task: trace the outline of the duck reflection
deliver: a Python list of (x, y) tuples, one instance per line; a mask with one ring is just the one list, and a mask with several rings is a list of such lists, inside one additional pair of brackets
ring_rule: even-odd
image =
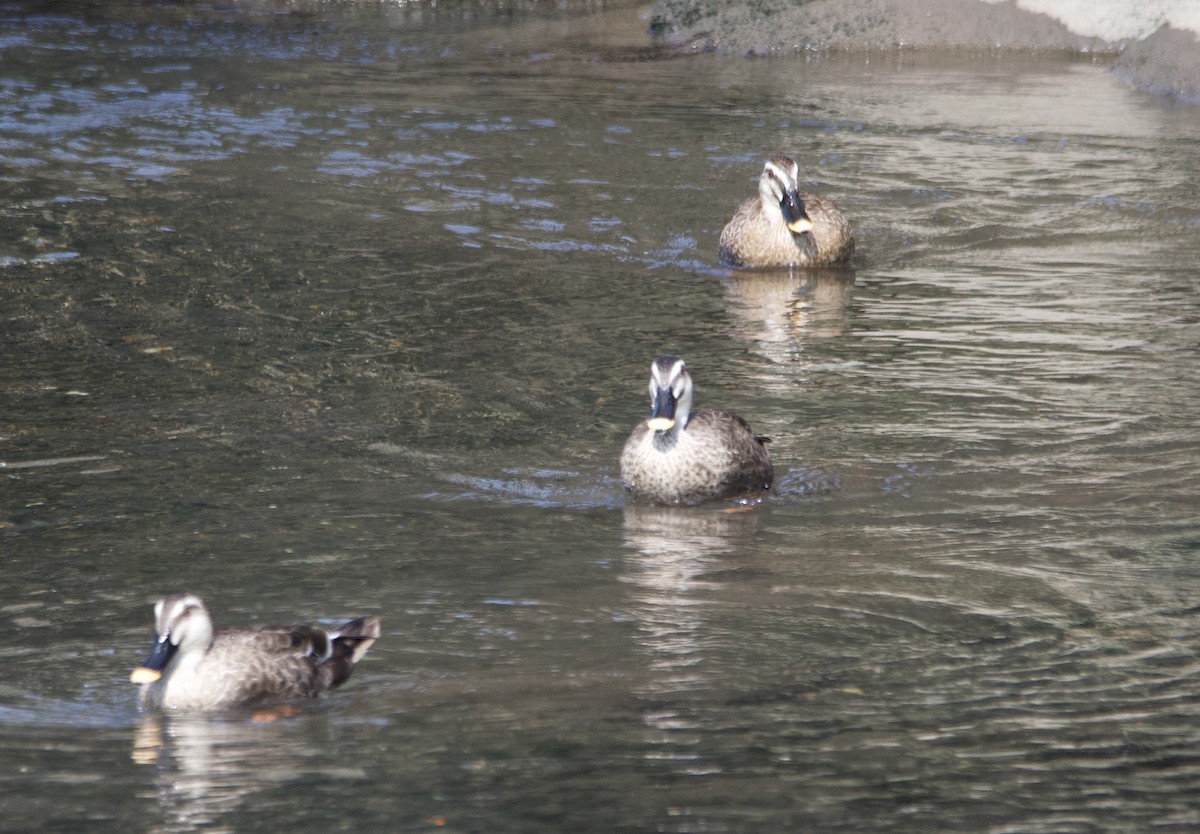
[(705, 672), (701, 666), (710, 636), (705, 626), (706, 594), (721, 587), (720, 572), (733, 568), (728, 555), (758, 528), (760, 513), (749, 507), (714, 509), (629, 505), (624, 508), (624, 542), (631, 552), (621, 579), (634, 587), (632, 613), (639, 627), (639, 640), (651, 658), (650, 668), (664, 677), (655, 676), (656, 686), (675, 691), (703, 687)]
[(768, 271), (732, 274), (723, 279), (726, 292), (735, 303), (733, 310), (740, 320), (745, 338), (761, 346), (760, 350), (773, 359), (785, 358), (771, 354), (789, 352), (798, 343), (811, 339), (827, 339), (843, 335), (847, 328), (847, 312), (855, 279), (855, 271), (850, 269), (779, 269)]
[(221, 823), (222, 817), (229, 817), (259, 792), (293, 780), (304, 773), (303, 763), (318, 754), (305, 734), (302, 724), (290, 725), (238, 717), (223, 719), (198, 715), (168, 715), (146, 714), (135, 735), (132, 756), (135, 762), (153, 768), (155, 795), (163, 813), (161, 822), (146, 829), (153, 832), (214, 831), (234, 830)]

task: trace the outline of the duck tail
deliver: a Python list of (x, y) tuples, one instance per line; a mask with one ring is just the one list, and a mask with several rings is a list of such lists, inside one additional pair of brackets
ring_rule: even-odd
[(329, 688), (335, 688), (349, 679), (355, 664), (359, 662), (380, 635), (380, 620), (376, 617), (362, 617), (346, 623), (330, 634), (332, 639), (331, 656), (324, 662), (332, 673)]

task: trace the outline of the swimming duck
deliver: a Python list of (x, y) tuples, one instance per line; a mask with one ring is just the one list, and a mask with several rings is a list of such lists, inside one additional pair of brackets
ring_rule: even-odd
[(216, 710), (318, 696), (321, 691), (334, 689), (349, 678), (353, 668), (380, 635), (380, 623), (374, 616), (356, 619), (331, 632), (305, 624), (214, 631), (211, 616), (200, 599), (192, 594), (175, 594), (159, 600), (155, 606), (155, 643), (149, 658), (129, 676), (132, 682), (141, 684), (140, 699), (143, 706), (173, 710)]
[(816, 267), (841, 265), (848, 262), (853, 252), (854, 240), (848, 221), (833, 202), (823, 197), (798, 191), (798, 165), (788, 156), (773, 156), (766, 161), (760, 180), (758, 197), (744, 200), (720, 235), (718, 256), (728, 265), (739, 268), (768, 267)]
[(765, 445), (768, 439), (756, 436), (743, 418), (727, 411), (703, 410), (692, 413), (693, 383), (683, 360), (676, 356), (666, 355), (653, 360), (648, 390), (652, 404), (652, 416), (636, 425), (623, 448), (620, 464), (622, 478), (626, 487), (637, 495), (663, 502), (675, 503), (758, 492), (771, 488), (773, 469)]

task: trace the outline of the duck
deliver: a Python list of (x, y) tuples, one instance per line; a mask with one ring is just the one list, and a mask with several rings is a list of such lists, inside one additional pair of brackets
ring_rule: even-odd
[(718, 253), (723, 263), (734, 268), (793, 267), (821, 267), (846, 265), (854, 251), (854, 237), (848, 220), (831, 200), (814, 194), (802, 193), (798, 190), (799, 167), (791, 157), (779, 155), (770, 157), (766, 162), (759, 180), (758, 195), (742, 202), (720, 235)]
[(149, 657), (129, 675), (132, 682), (141, 685), (139, 696), (142, 708), (175, 711), (213, 711), (317, 697), (323, 691), (335, 689), (349, 678), (353, 669), (381, 633), (377, 617), (361, 617), (330, 631), (307, 624), (214, 630), (211, 616), (199, 597), (188, 592), (164, 597), (155, 604), (155, 641)]
[(702, 410), (692, 413), (693, 383), (683, 358), (665, 354), (652, 362), (648, 389), (652, 406), (651, 416), (636, 425), (625, 443), (620, 460), (621, 477), (626, 488), (636, 496), (662, 503), (696, 503), (705, 499), (750, 495), (769, 490), (775, 474), (766, 446), (770, 438), (756, 436), (745, 419), (735, 413), (719, 410)]

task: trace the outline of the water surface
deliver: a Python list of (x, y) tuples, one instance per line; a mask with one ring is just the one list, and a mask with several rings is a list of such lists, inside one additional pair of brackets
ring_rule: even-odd
[[(1197, 254), (1200, 114), (1123, 88), (1098, 62), (1067, 56), (843, 55), (764, 60), (643, 53), (637, 10), (591, 5), (566, 13), (534, 6), (57, 6), (51, 14), (17, 4), (0, 13), (7, 74), (0, 85), (1, 454), (6, 679), (0, 686), (1, 827), (9, 830), (452, 831), (1191, 831), (1200, 826), (1195, 646), (1200, 632)], [(127, 675), (149, 647), (152, 600), (186, 588), (204, 596), (220, 625), (380, 615), (386, 632), (344, 690), (295, 716), (264, 724), (243, 715), (165, 720), (139, 714)], [(627, 501), (618, 482), (618, 451), (644, 403), (649, 360), (669, 350), (689, 360), (700, 406), (731, 407), (771, 438), (779, 489), (759, 505), (662, 508)], [(771, 152), (798, 157), (808, 188), (835, 198), (856, 225), (854, 270), (733, 275), (715, 262), (716, 236)]]

